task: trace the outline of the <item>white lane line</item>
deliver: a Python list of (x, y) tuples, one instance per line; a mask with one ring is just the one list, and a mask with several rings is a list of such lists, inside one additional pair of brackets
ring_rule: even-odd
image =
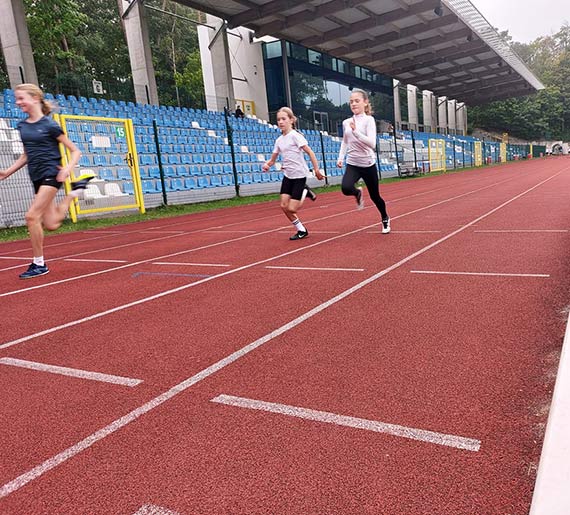
[(66, 258), (63, 260), (73, 262), (85, 262), (106, 263), (127, 263), (129, 262), (125, 260), (121, 260), (99, 259), (90, 259), (70, 258)]
[(224, 230), (210, 229), (204, 232), (215, 233), (239, 233), (252, 234), (257, 232), (258, 231), (250, 230)]
[(0, 259), (15, 260), (21, 260), (28, 261), (32, 259), (33, 258), (27, 257), (18, 257), (4, 256), (0, 256)]
[(267, 266), (264, 268), (271, 269), (297, 270), (327, 271), (354, 271), (361, 272), (365, 269), (357, 268), (327, 268), (307, 267), (303, 267), (281, 266)]
[(567, 515), (570, 511), (570, 443), (568, 437), (570, 431), (570, 317), (567, 322), (553, 396), (545, 434), (530, 511), (530, 515)]
[(0, 364), (57, 374), (72, 377), (97, 381), (132, 387), (136, 386), (144, 381), (135, 379), (112, 375), (64, 367), (29, 361), (6, 357), (0, 359)]
[[(227, 240), (213, 244), (148, 259), (121, 266), (68, 278), (0, 294), (0, 297), (22, 293), (36, 289), (46, 287), (97, 275), (118, 270), (124, 268), (171, 257), (237, 241), (248, 238), (279, 231), (284, 228), (279, 228)], [(507, 178), (489, 185), (481, 187), (459, 195), (454, 196), (424, 207), (416, 209), (392, 218), (393, 220), (417, 213), (430, 208), (491, 188), (512, 180), (512, 178)], [(174, 237), (175, 235), (148, 240), (101, 249), (97, 249), (77, 254), (66, 255), (56, 259), (63, 259), (69, 257), (75, 257), (114, 249), (133, 245), (137, 245)], [(190, 232), (187, 234), (194, 234), (206, 232), (211, 229), (215, 229), (229, 227), (245, 223), (241, 221), (216, 227), (211, 227)], [(320, 221), (343, 216), (354, 211), (354, 208), (350, 210), (316, 219), (310, 222)], [(0, 272), (14, 269), (21, 268), (21, 264), (17, 266), (0, 269)], [(269, 217), (265, 216), (249, 221), (265, 220)], [(432, 193), (431, 190), (420, 194), (412, 195), (410, 197)], [(376, 223), (364, 228), (363, 230), (380, 225)], [(404, 200), (409, 197), (404, 197), (391, 202), (397, 202), (400, 200)], [(439, 188), (434, 191), (436, 191), (447, 188)], [(170, 224), (165, 227), (176, 225), (177, 224)], [(332, 241), (333, 238), (322, 242)], [(310, 248), (310, 246), (304, 248)]]
[(179, 513), (156, 505), (147, 504), (143, 506), (135, 513), (132, 515), (180, 515)]
[[(413, 253), (398, 262), (366, 279), (317, 306), (253, 342), (245, 346), (176, 385), (165, 392), (92, 434), (84, 439), (43, 462), (0, 487), (0, 498), (6, 497), (47, 472), (70, 459), (81, 452), (169, 400), (258, 348), (325, 310), (406, 263), (465, 230), (558, 176), (563, 172), (559, 172), (519, 194), (449, 234)], [(198, 282), (207, 282), (207, 278)]]
[(419, 274), (451, 275), (479, 276), (504, 277), (520, 277), (543, 278), (548, 278), (551, 276), (548, 274), (530, 274), (508, 273), (496, 273), (474, 272), (469, 272), (439, 271), (417, 270), (411, 270), (410, 273)]
[(139, 233), (142, 234), (147, 234), (145, 233), (152, 234), (158, 232), (166, 234), (168, 233), (175, 234), (183, 234), (188, 232), (190, 231), (178, 230), (163, 230), (159, 228), (147, 228), (149, 229), (140, 230)]
[(178, 262), (154, 262), (153, 265), (161, 265), (184, 266), (194, 266), (217, 267), (229, 267), (232, 265), (226, 264), (222, 264), (202, 263), (198, 263)]
[(265, 411), (314, 421), (382, 433), (438, 445), (447, 446), (470, 451), (478, 452), (481, 444), (480, 440), (436, 432), (377, 421), (341, 415), (333, 413), (288, 405), (262, 401), (222, 394), (211, 400), (213, 402), (249, 409)]
[[(7, 348), (30, 340), (39, 337), (105, 316), (120, 311), (152, 301), (225, 276), (247, 269), (327, 243), (368, 230), (372, 227), (379, 226), (381, 221), (373, 224), (308, 245), (302, 246), (290, 251), (255, 262), (206, 278), (169, 290), (125, 304), (79, 319), (10, 341), (0, 344), (0, 349)], [(172, 254), (125, 265), (84, 275), (84, 277), (102, 274), (113, 270), (117, 270), (164, 258), (222, 245), (230, 241), (238, 241), (253, 237), (252, 235), (248, 235), (180, 252)], [(492, 187), (507, 181), (505, 180), (446, 199), (424, 207), (413, 210), (393, 218), (394, 219), (411, 215), (452, 201)], [(435, 241), (434, 246), (470, 226), (466, 225), (440, 240)], [(27, 291), (43, 286), (39, 285), (23, 290), (1, 294), (0, 297), (6, 296), (23, 291)], [(533, 187), (529, 191), (554, 178), (562, 172), (555, 175)], [(81, 278), (77, 277), (66, 279), (57, 282), (64, 282)], [(264, 232), (269, 233), (279, 231), (279, 229), (272, 229)], [(475, 223), (488, 215), (483, 215), (474, 222)], [(262, 234), (262, 232), (258, 232), (255, 236)], [(519, 197), (514, 197), (511, 201), (515, 200)], [(423, 249), (420, 249), (419, 253), (423, 253)], [(524, 195), (526, 191), (519, 195)], [(428, 246), (424, 249), (432, 248)]]
[(443, 232), (440, 230), (393, 230), (390, 232), (394, 233), (409, 234), (435, 234)]
[(533, 230), (529, 229), (527, 230), (523, 229), (519, 230), (513, 230), (475, 230), (474, 233), (567, 233), (569, 230)]

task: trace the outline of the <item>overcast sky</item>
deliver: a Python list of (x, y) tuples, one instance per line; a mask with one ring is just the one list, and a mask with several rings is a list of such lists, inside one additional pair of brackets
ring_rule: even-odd
[(501, 30), (507, 30), (516, 42), (528, 43), (541, 36), (545, 36), (557, 33), (565, 21), (570, 22), (570, 0), (471, 0), (472, 4), (484, 15), (491, 25)]

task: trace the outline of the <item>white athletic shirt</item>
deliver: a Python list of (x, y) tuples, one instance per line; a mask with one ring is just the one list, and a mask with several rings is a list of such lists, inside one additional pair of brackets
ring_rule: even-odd
[(293, 129), (288, 134), (279, 136), (275, 143), (273, 153), (277, 153), (281, 156), (282, 164), (282, 170), (285, 176), (291, 179), (298, 178), (303, 178), (309, 176), (309, 169), (305, 160), (304, 152), (301, 147), (309, 145), (304, 136)]
[[(375, 153), (377, 133), (375, 120), (371, 115), (361, 114), (352, 117), (343, 121), (343, 138), (339, 154), (338, 160), (343, 161), (346, 154), (346, 164), (362, 167), (368, 167), (373, 165), (376, 161), (376, 157)], [(354, 132), (350, 126), (350, 121), (354, 121), (356, 129)]]

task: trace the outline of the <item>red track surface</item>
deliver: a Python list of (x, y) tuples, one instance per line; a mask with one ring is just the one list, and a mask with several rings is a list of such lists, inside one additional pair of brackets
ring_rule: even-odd
[[(182, 514), (250, 514), (521, 515), (528, 513), (568, 306), (570, 227), (570, 161), (554, 158), (382, 186), (392, 219), (393, 234), (381, 236), (376, 209), (354, 210), (354, 203), (339, 193), (323, 194), (300, 213), (312, 236), (301, 242), (289, 242), (290, 229), (275, 202), (97, 231), (47, 237), (46, 248), (51, 274), (33, 281), (17, 280), (25, 260), (0, 259), (0, 308), (2, 315), (0, 356), (143, 380), (133, 388), (0, 364), (1, 413), (0, 438), (0, 514), (134, 514), (144, 505), (155, 505)], [(478, 440), (479, 450), (470, 450), (291, 416), (294, 407)], [(288, 415), (212, 402), (220, 394), (290, 406)], [(0, 257), (28, 257), (28, 242), (0, 244)], [(71, 261), (67, 259), (114, 260), (123, 262)], [(449, 275), (449, 271), (488, 275)], [(302, 267), (350, 270), (307, 270)]]

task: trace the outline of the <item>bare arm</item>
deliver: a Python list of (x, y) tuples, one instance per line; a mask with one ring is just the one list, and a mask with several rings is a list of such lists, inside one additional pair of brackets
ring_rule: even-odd
[(70, 151), (71, 157), (68, 164), (65, 167), (61, 168), (57, 176), (57, 180), (60, 182), (64, 182), (70, 175), (71, 172), (77, 165), (81, 156), (81, 152), (76, 146), (65, 134), (62, 134), (56, 139)]
[(318, 180), (322, 180), (324, 177), (321, 173), (320, 171), (319, 164), (313, 151), (308, 145), (306, 145), (300, 148), (309, 155), (313, 168), (315, 175), (316, 176)]
[(27, 156), (25, 151), (15, 162), (12, 166), (4, 170), (0, 170), (0, 180), (5, 179), (11, 175), (16, 172), (27, 164)]
[(278, 153), (276, 152), (274, 152), (269, 160), (263, 165), (262, 170), (265, 172), (269, 171), (272, 165), (273, 166), (277, 159), (278, 155)]

